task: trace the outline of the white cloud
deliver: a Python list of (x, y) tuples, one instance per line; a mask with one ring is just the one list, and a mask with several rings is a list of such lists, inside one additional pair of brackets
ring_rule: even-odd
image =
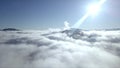
[[(60, 31), (53, 30), (51, 29), (50, 31), (46, 30), (47, 31), (36, 31), (26, 32), (28, 31), (20, 32), (0, 32), (0, 68), (119, 68), (120, 66), (120, 45), (119, 47), (120, 43), (118, 41), (120, 38), (120, 31), (82, 31), (83, 33), (83, 35), (78, 36), (78, 39), (75, 39), (71, 37), (67, 36), (67, 34)], [(75, 35), (77, 35), (76, 33)], [(93, 41), (94, 40), (96, 41)]]
[(64, 31), (66, 29), (70, 29), (70, 27), (68, 21), (65, 21), (64, 24)]

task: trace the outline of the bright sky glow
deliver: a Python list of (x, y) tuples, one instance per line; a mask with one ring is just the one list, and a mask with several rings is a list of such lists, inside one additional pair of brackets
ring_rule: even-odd
[(93, 4), (89, 6), (91, 7), (88, 8), (88, 13), (91, 15), (96, 15), (100, 10), (101, 9), (99, 5), (97, 4)]
[(88, 6), (88, 10), (87, 10), (89, 15), (91, 15), (92, 16), (97, 14), (101, 9), (102, 4), (106, 1), (104, 0), (102, 0), (98, 3), (92, 4)]
[(95, 4), (92, 4), (92, 5), (88, 7), (88, 12), (79, 20), (78, 21), (78, 22), (73, 25), (72, 28), (79, 28), (80, 26), (89, 16), (94, 15), (99, 12), (100, 9), (102, 5), (105, 1), (106, 0), (101, 0), (101, 1)]

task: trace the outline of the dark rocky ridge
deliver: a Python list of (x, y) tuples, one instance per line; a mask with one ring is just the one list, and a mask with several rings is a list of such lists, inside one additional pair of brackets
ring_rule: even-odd
[(6, 28), (4, 29), (0, 30), (2, 31), (21, 31), (19, 29), (13, 28)]

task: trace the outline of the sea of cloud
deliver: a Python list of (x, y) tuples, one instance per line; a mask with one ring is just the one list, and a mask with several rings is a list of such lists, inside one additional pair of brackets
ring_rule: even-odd
[(76, 39), (73, 37), (69, 36), (65, 33), (61, 32), (61, 30), (49, 29), (50, 30), (36, 31), (10, 31), (4, 32), (6, 31), (0, 31), (0, 68), (120, 68), (120, 30), (114, 31), (107, 31), (103, 30), (99, 31), (98, 30), (86, 31), (82, 31), (83, 34), (76, 37), (79, 37)]

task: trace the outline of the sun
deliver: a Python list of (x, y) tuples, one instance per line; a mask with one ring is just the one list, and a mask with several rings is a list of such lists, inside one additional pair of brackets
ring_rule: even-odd
[(88, 14), (94, 16), (92, 15), (96, 15), (101, 9), (101, 6), (98, 4), (93, 4), (89, 6), (88, 9)]
[(101, 1), (97, 3), (93, 3), (89, 5), (88, 4), (87, 11), (90, 16), (93, 16), (99, 13), (100, 10), (102, 10), (102, 4), (107, 0), (99, 0)]
[(95, 17), (97, 13), (98, 15), (99, 11), (103, 10), (102, 9), (102, 6), (105, 2), (107, 0), (100, 0), (99, 2), (95, 3), (95, 2), (88, 6), (87, 9), (87, 13), (75, 23), (72, 27), (73, 28), (79, 28), (80, 25), (90, 16), (91, 16)]

